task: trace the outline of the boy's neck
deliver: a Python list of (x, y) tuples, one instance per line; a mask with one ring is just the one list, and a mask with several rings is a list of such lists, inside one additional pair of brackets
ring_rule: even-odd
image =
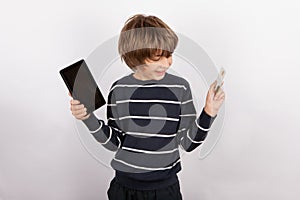
[(133, 77), (139, 80), (143, 81), (152, 80), (147, 78), (143, 76), (142, 76), (136, 72), (133, 74)]
[(165, 76), (161, 77), (163, 78), (157, 79), (152, 79), (144, 76), (136, 72), (134, 72), (132, 76), (136, 79), (142, 81), (147, 81), (154, 80), (158, 81), (163, 79)]

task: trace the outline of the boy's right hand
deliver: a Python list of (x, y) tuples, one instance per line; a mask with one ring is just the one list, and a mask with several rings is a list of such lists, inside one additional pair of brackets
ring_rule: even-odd
[[(80, 120), (84, 120), (88, 118), (89, 118), (90, 114), (87, 115), (87, 108), (77, 100), (71, 99), (70, 104), (71, 104), (70, 109), (72, 111), (72, 115), (77, 119)], [(70, 91), (68, 95), (73, 98), (71, 94), (70, 95)]]

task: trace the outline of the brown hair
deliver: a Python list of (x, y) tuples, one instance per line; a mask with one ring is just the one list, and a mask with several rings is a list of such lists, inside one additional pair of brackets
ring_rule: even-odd
[(178, 41), (178, 37), (170, 27), (157, 17), (153, 16), (147, 16), (140, 14), (136, 14), (128, 19), (125, 23), (124, 27), (122, 28), (118, 43), (118, 50), (122, 61), (124, 60), (127, 65), (132, 69), (139, 65), (145, 64), (145, 60), (148, 59), (155, 60), (156, 55), (168, 57), (173, 53), (177, 45)]

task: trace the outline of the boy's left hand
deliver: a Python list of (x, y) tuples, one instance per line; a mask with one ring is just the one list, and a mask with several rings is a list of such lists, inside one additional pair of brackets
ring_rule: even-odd
[[(215, 93), (215, 89), (217, 84), (217, 81), (214, 81), (210, 86), (209, 90), (208, 91), (208, 95), (207, 93), (205, 107), (204, 109), (207, 114), (213, 117), (215, 117), (217, 114), (219, 110), (225, 99), (225, 94), (222, 88), (222, 87), (219, 88), (217, 92), (218, 93)], [(224, 82), (222, 82), (222, 86)]]

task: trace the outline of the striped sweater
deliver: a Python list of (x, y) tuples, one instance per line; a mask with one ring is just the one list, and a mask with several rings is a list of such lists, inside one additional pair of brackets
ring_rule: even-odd
[(96, 118), (96, 116), (92, 113), (89, 118), (83, 121), (90, 131), (94, 138), (106, 148), (112, 151), (117, 151), (110, 164), (116, 172), (116, 177), (119, 182), (127, 186), (140, 189), (155, 189), (169, 185), (173, 183), (177, 180), (177, 174), (181, 169), (180, 160), (179, 147), (188, 152), (192, 151), (202, 143), (206, 137), (211, 125), (216, 117), (211, 117), (202, 109), (201, 115), (197, 116), (193, 102), (191, 90), (188, 82), (184, 79), (174, 75), (166, 73), (163, 79), (142, 81), (134, 78), (133, 73), (114, 82), (109, 91), (107, 109), (107, 124), (102, 120)]

